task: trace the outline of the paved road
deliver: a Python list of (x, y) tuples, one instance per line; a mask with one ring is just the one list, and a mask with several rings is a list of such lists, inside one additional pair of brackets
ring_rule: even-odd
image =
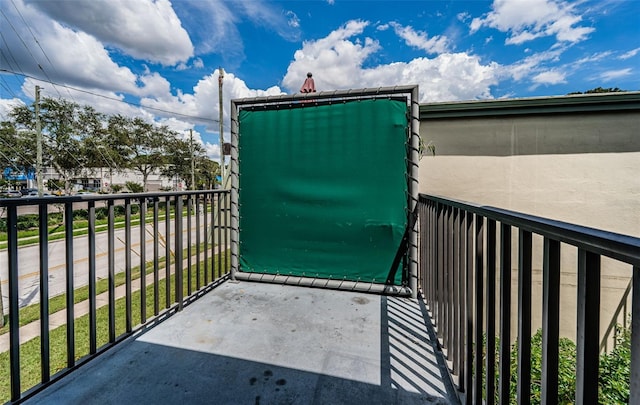
[[(40, 258), (39, 247), (35, 245), (19, 248), (18, 254), (19, 280), (19, 303), (20, 307), (39, 302), (39, 292), (40, 278), (39, 274)], [(51, 241), (48, 246), (49, 270), (49, 285), (50, 297), (65, 292), (66, 280), (65, 271), (66, 265), (64, 240)], [(74, 287), (88, 285), (88, 237), (84, 235), (73, 238), (74, 258)], [(99, 279), (108, 277), (108, 237), (107, 232), (98, 232), (96, 236), (96, 274)], [(117, 229), (115, 233), (115, 272), (121, 272), (125, 270), (125, 260), (126, 250), (124, 229)], [(5, 314), (8, 313), (8, 255), (6, 250), (0, 253), (0, 278), (2, 285), (2, 296)], [(140, 265), (140, 254), (141, 250), (140, 235), (140, 227), (136, 225), (131, 227), (131, 253), (132, 267)], [(153, 260), (153, 250), (154, 232), (152, 224), (146, 224), (145, 231), (146, 261)], [(160, 258), (165, 256), (166, 227), (164, 221), (159, 221), (158, 232)], [(196, 244), (196, 233), (200, 232), (201, 243), (206, 236), (201, 215), (200, 229), (195, 228), (196, 221), (195, 214), (192, 218), (191, 231), (192, 243)], [(175, 243), (175, 220), (170, 220), (170, 238), (169, 245), (173, 254)], [(183, 228), (183, 247), (187, 248), (187, 221), (184, 217)], [(217, 230), (213, 238), (217, 243)]]

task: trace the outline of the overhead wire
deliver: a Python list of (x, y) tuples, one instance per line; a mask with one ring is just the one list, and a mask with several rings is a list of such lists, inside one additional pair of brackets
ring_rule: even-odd
[[(203, 117), (180, 113), (173, 111), (153, 107), (145, 106), (140, 104), (117, 98), (104, 95), (64, 84), (59, 83), (55, 83), (57, 86), (66, 88), (83, 93), (113, 101), (124, 103), (129, 105), (148, 110), (156, 111), (176, 116), (195, 119), (202, 121), (205, 121), (217, 123), (220, 121), (216, 119)], [(41, 80), (43, 79), (26, 74), (13, 71), (14, 70), (0, 68), (0, 71), (22, 76), (35, 80)]]
[[(29, 31), (33, 39), (38, 46), (45, 58), (58, 76), (60, 76), (56, 68), (45, 51), (42, 47), (39, 41), (30, 26), (25, 19), (21, 12), (18, 8), (13, 0), (11, 0), (12, 5), (20, 17), (24, 25)], [(54, 87), (60, 96), (60, 92), (55, 88), (55, 84), (51, 81), (48, 82)], [(74, 98), (68, 88), (67, 92), (72, 99)], [(39, 65), (41, 70), (45, 71), (43, 67)]]
[[(22, 44), (38, 67), (43, 73), (47, 79), (47, 81), (53, 85), (53, 82), (46, 71), (43, 68), (27, 44), (18, 31), (14, 26), (12, 22), (1, 8), (0, 12), (4, 17), (7, 21), (9, 25)], [(60, 98), (62, 97), (58, 90), (54, 87)]]

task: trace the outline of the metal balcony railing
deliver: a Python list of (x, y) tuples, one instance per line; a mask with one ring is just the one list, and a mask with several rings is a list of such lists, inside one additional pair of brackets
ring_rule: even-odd
[[(0, 200), (0, 208), (7, 226), (6, 250), (0, 253), (6, 256), (8, 284), (8, 356), (0, 350), (0, 368), (10, 372), (0, 378), (9, 384), (0, 390), (0, 401), (20, 402), (131, 335), (174, 312), (227, 278), (231, 262), (227, 250), (230, 244), (229, 190), (180, 192), (7, 199)], [(19, 237), (19, 215), (24, 213), (36, 216), (39, 229), (36, 237)], [(63, 232), (57, 235), (50, 228), (49, 218), (63, 212)], [(35, 319), (21, 319), (26, 301), (25, 296), (35, 302)], [(35, 325), (33, 336), (26, 336), (28, 328)], [(54, 284), (55, 279), (65, 279), (61, 286)], [(57, 317), (63, 326), (56, 329)], [(82, 221), (73, 220), (82, 216)]]
[[(493, 404), (499, 397), (499, 403), (510, 404), (511, 377), (511, 330), (512, 306), (517, 307), (517, 403), (530, 404), (531, 390), (532, 283), (532, 259), (537, 252), (533, 249), (532, 237), (543, 238), (542, 251), (542, 349), (541, 382), (541, 403), (558, 403), (558, 387), (560, 302), (562, 291), (560, 281), (561, 259), (561, 243), (577, 247), (576, 381), (575, 404), (598, 404), (600, 337), (601, 258), (608, 257), (626, 264), (632, 273), (632, 313), (630, 403), (640, 404), (640, 293), (640, 239), (504, 210), (465, 203), (421, 194), (419, 202), (420, 247), (419, 282), (452, 372), (457, 378), (457, 386), (468, 404)], [(517, 301), (512, 304), (512, 253), (517, 251)], [(498, 353), (496, 357), (496, 337), (500, 338)], [(497, 388), (493, 377), (497, 371), (499, 376)], [(513, 239), (518, 248), (511, 248)]]

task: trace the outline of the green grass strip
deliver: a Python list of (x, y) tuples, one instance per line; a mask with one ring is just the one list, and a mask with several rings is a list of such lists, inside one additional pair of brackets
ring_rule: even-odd
[[(20, 348), (21, 388), (23, 392), (40, 383), (41, 370), (40, 345), (39, 337), (24, 343)], [(64, 325), (51, 331), (50, 336), (50, 370), (51, 376), (66, 367), (66, 328)], [(75, 358), (79, 359), (89, 354), (89, 314), (75, 319)], [(0, 353), (0, 404), (10, 400), (10, 373), (9, 352)], [(97, 309), (96, 313), (97, 335), (97, 348), (108, 344), (108, 306), (104, 306)], [(164, 279), (157, 284), (153, 284), (146, 286), (146, 314), (149, 319), (154, 313), (154, 289), (157, 288), (160, 299), (160, 310), (164, 308), (164, 300), (166, 283)], [(116, 336), (122, 336), (126, 330), (126, 299), (122, 297), (116, 301)], [(132, 293), (132, 308), (131, 313), (133, 326), (140, 324), (141, 307), (140, 290)], [(216, 279), (227, 273), (229, 269), (219, 269), (217, 263), (218, 254), (209, 259), (206, 266), (200, 266), (200, 280), (204, 280), (204, 273), (213, 263), (214, 273)], [(175, 301), (175, 273), (171, 277), (171, 298)], [(183, 295), (187, 298), (187, 268), (183, 270), (184, 281)], [(194, 264), (192, 268), (191, 283), (195, 286), (197, 274), (197, 268)], [(229, 255), (227, 251), (227, 263), (230, 263)], [(221, 260), (224, 264), (224, 255)]]
[[(24, 307), (19, 310), (19, 325), (23, 326), (40, 319), (40, 304), (36, 303)], [(49, 298), (49, 313), (50, 315), (66, 308), (66, 293)], [(82, 286), (74, 290), (74, 303), (76, 304), (89, 299), (89, 286)], [(107, 291), (109, 282), (108, 278), (104, 278), (96, 281), (96, 296)], [(115, 288), (126, 283), (126, 275), (124, 271), (115, 274), (114, 280)], [(140, 278), (140, 266), (134, 266), (131, 271), (132, 282)], [(5, 315), (5, 325), (0, 328), (0, 335), (7, 334), (9, 330), (8, 319), (8, 315)], [(158, 259), (158, 265), (159, 271), (164, 270), (166, 261), (164, 256)], [(146, 263), (146, 274), (153, 273), (153, 260)], [(183, 251), (183, 258), (187, 259), (187, 247)], [(170, 265), (175, 263), (174, 256), (172, 255), (170, 261)], [(204, 249), (204, 243), (200, 244), (201, 253)], [(194, 245), (191, 252), (195, 252), (196, 248)]]

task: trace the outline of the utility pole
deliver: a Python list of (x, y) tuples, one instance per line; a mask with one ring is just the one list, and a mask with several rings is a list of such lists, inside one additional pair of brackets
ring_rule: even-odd
[(43, 190), (44, 186), (43, 179), (43, 157), (42, 138), (40, 118), (40, 110), (39, 106), (40, 98), (40, 87), (36, 85), (35, 88), (35, 117), (37, 144), (36, 171), (38, 193), (39, 197), (43, 197)]
[(224, 166), (225, 160), (223, 148), (224, 148), (223, 125), (223, 87), (224, 69), (221, 67), (219, 67), (219, 76), (218, 80), (219, 84), (219, 122), (220, 144), (220, 165), (221, 187), (225, 186), (224, 185)]
[(190, 150), (191, 170), (191, 189), (193, 190), (197, 189), (195, 187), (195, 165), (194, 158), (193, 137), (193, 132), (191, 128), (190, 130)]

